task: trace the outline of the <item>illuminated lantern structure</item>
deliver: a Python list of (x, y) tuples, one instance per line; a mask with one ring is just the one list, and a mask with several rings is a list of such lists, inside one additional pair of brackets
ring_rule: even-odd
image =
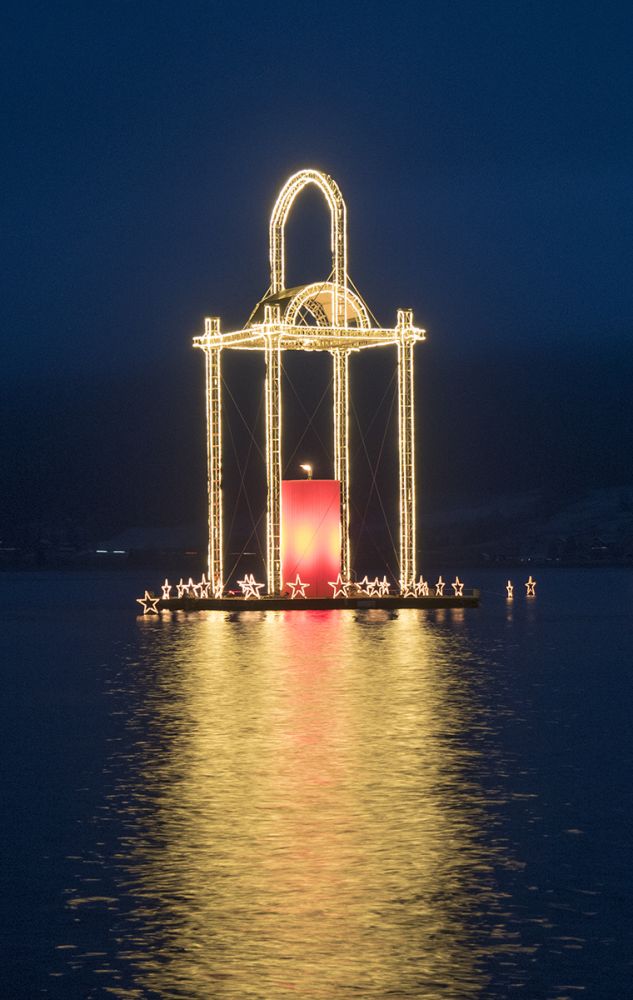
[(341, 520), (340, 483), (335, 480), (282, 480), (281, 505), (281, 553), (282, 583), (284, 588), (297, 577), (309, 586), (309, 597), (330, 597), (332, 593), (328, 581), (336, 578), (341, 571)]
[[(226, 349), (263, 351), (266, 363), (265, 397), (267, 500), (267, 590), (270, 595), (281, 594), (285, 583), (299, 572), (302, 581), (313, 573), (309, 594), (316, 597), (322, 585), (322, 571), (337, 578), (336, 563), (344, 580), (350, 580), (352, 570), (349, 534), (350, 477), (349, 448), (349, 364), (351, 354), (360, 350), (393, 346), (397, 352), (399, 436), (399, 580), (402, 594), (415, 586), (416, 566), (414, 400), (414, 344), (424, 338), (424, 330), (414, 326), (412, 310), (398, 310), (394, 328), (380, 327), (348, 277), (346, 207), (337, 183), (328, 175), (313, 169), (303, 169), (289, 178), (278, 196), (270, 219), (269, 248), (271, 276), (269, 289), (252, 311), (244, 328), (222, 333), (218, 317), (206, 318), (204, 334), (194, 338), (194, 346), (204, 352), (206, 363), (206, 387), (209, 545), (208, 560), (209, 581), (215, 593), (225, 584), (223, 560), (221, 355)], [(330, 352), (333, 368), (333, 481), (313, 481), (314, 504), (329, 503), (320, 489), (339, 492), (337, 532), (333, 526), (333, 507), (328, 506), (327, 525), (319, 528), (318, 551), (309, 569), (300, 539), (304, 513), (313, 530), (310, 481), (282, 484), (282, 352), (292, 350)], [(309, 185), (315, 185), (323, 195), (330, 212), (332, 267), (327, 279), (287, 289), (285, 282), (285, 227), (295, 199)], [(335, 535), (338, 548), (338, 561), (332, 555)], [(282, 515), (282, 490), (287, 513)]]

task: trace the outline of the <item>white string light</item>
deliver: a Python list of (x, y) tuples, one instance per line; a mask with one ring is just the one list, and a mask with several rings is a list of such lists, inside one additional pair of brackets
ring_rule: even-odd
[(535, 592), (536, 582), (530, 574), (528, 581), (525, 583), (526, 591), (526, 596), (535, 596)]
[[(398, 348), (399, 451), (400, 589), (407, 592), (414, 588), (416, 548), (415, 515), (415, 468), (413, 346), (425, 338), (425, 330), (414, 326), (411, 310), (399, 310), (394, 328), (373, 326), (371, 314), (359, 295), (350, 286), (347, 268), (347, 208), (337, 184), (328, 174), (305, 168), (289, 178), (279, 194), (270, 219), (269, 240), (271, 279), (268, 301), (258, 303), (243, 329), (222, 333), (218, 317), (206, 318), (204, 335), (194, 338), (194, 347), (204, 350), (206, 360), (208, 497), (209, 501), (209, 579), (221, 578), (223, 549), (220, 360), (223, 349), (257, 350), (267, 352), (266, 462), (268, 493), (267, 516), (267, 576), (269, 593), (278, 593), (281, 587), (280, 480), (282, 438), (281, 429), (281, 351), (288, 350), (330, 351), (334, 358), (334, 435), (335, 477), (341, 484), (341, 569), (346, 580), (351, 576), (349, 537), (349, 391), (348, 363), (350, 352), (389, 344)], [(332, 263), (331, 280), (304, 285), (291, 293), (286, 294), (286, 223), (296, 198), (307, 185), (314, 185), (322, 192), (330, 212)], [(317, 324), (306, 325), (304, 318), (307, 311)]]
[(159, 614), (157, 606), (160, 598), (154, 596), (146, 590), (143, 598), (136, 599), (136, 602), (142, 605), (144, 615), (151, 614)]
[(246, 574), (242, 580), (238, 580), (238, 584), (243, 594), (243, 598), (255, 598), (259, 599), (261, 596), (259, 592), (265, 585), (262, 583), (256, 583), (253, 573), (249, 574)]
[(338, 573), (336, 581), (328, 581), (328, 584), (333, 590), (332, 600), (340, 596), (347, 598), (349, 595), (350, 584), (343, 581), (341, 573)]
[(297, 574), (294, 583), (288, 581), (287, 585), (291, 591), (291, 599), (302, 598), (307, 598), (305, 591), (311, 584), (302, 582), (298, 573)]
[(429, 587), (428, 582), (425, 581), (421, 574), (415, 588), (417, 596), (429, 596)]

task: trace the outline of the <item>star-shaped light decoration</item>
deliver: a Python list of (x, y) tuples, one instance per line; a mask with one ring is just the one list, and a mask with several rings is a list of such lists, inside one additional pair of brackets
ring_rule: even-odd
[(204, 599), (208, 598), (209, 590), (210, 585), (206, 578), (205, 574), (203, 573), (200, 581), (195, 588), (197, 597)]
[(214, 599), (221, 599), (223, 595), (223, 585), (222, 580), (218, 578), (215, 583), (213, 587), (213, 595)]
[(256, 582), (253, 573), (249, 574), (246, 574), (242, 580), (238, 580), (238, 584), (242, 591), (244, 599), (253, 598), (259, 599), (261, 595), (260, 595), (259, 590), (263, 588), (265, 584)]
[(526, 596), (535, 596), (535, 592), (536, 582), (530, 574), (528, 581), (525, 583), (526, 591)]
[(344, 582), (339, 571), (336, 581), (328, 581), (328, 585), (333, 588), (332, 600), (340, 596), (347, 598), (350, 584)]
[(367, 574), (363, 579), (357, 583), (357, 592), (359, 595), (372, 596), (370, 588), (372, 588), (372, 583), (373, 582), (369, 581)]
[(192, 597), (197, 597), (198, 595), (197, 586), (194, 582), (191, 576), (190, 576), (186, 586), (187, 596)]
[(402, 592), (402, 595), (404, 598), (417, 596), (417, 588), (415, 582), (411, 582), (406, 584)]
[(440, 575), (437, 582), (435, 586), (435, 592), (436, 596), (444, 596), (444, 591), (445, 583)]
[(514, 589), (512, 582), (508, 580), (506, 585), (507, 599), (513, 599)]
[(455, 597), (459, 597), (463, 596), (463, 590), (464, 584), (460, 581), (458, 576), (456, 575), (455, 581), (451, 585), (454, 591)]
[(417, 596), (429, 596), (429, 587), (428, 582), (425, 581), (421, 574), (415, 588)]
[(154, 597), (151, 593), (146, 590), (143, 598), (136, 599), (137, 603), (141, 604), (143, 608), (143, 614), (159, 614), (157, 606), (159, 601), (159, 597)]
[(380, 592), (379, 590), (380, 582), (378, 576), (372, 581), (368, 581), (367, 592), (368, 596), (378, 596)]
[(291, 591), (291, 599), (302, 598), (306, 599), (307, 597), (305, 591), (311, 584), (302, 582), (298, 573), (294, 582), (288, 582), (287, 585)]
[(390, 591), (390, 585), (385, 575), (382, 580), (378, 583), (378, 592), (380, 596), (388, 596)]
[(178, 598), (182, 598), (184, 593), (187, 588), (183, 581), (183, 578), (181, 577), (179, 582), (176, 586)]
[(165, 578), (165, 582), (162, 586), (162, 599), (169, 600), (171, 591), (173, 589), (169, 582), (167, 578)]

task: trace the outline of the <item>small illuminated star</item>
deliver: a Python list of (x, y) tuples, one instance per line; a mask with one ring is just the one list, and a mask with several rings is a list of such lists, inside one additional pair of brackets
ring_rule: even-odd
[(415, 589), (417, 596), (428, 596), (428, 583), (424, 579), (422, 575), (420, 575), (419, 579), (416, 585), (415, 584)]
[(137, 603), (141, 604), (143, 608), (143, 614), (158, 614), (157, 606), (159, 601), (159, 597), (154, 597), (151, 593), (146, 590), (143, 598), (136, 599)]
[(359, 594), (362, 594), (367, 596), (371, 596), (371, 590), (372, 584), (369, 580), (367, 575), (357, 584), (357, 590)]
[(435, 586), (435, 592), (436, 596), (444, 596), (444, 591), (445, 583), (440, 575), (437, 582)]
[(294, 583), (288, 581), (287, 585), (292, 592), (291, 595), (291, 600), (300, 597), (305, 599), (307, 597), (305, 590), (311, 585), (308, 583), (301, 582), (298, 572)]
[(259, 590), (263, 588), (265, 584), (256, 582), (253, 573), (249, 574), (246, 574), (242, 580), (238, 580), (238, 584), (242, 591), (244, 598), (260, 598)]
[(452, 588), (453, 588), (455, 597), (459, 597), (463, 596), (463, 590), (464, 584), (460, 581), (458, 576), (455, 577), (455, 582), (451, 584)]
[(335, 582), (328, 581), (328, 585), (333, 588), (332, 600), (338, 597), (338, 596), (347, 597), (350, 584), (344, 582), (340, 573), (340, 571)]
[(183, 581), (183, 578), (181, 577), (179, 582), (176, 586), (178, 598), (182, 598), (184, 593), (187, 588)]
[(203, 573), (200, 581), (195, 587), (195, 592), (197, 597), (204, 599), (208, 598), (209, 588), (209, 584), (204, 573)]
[(367, 589), (368, 596), (375, 596), (379, 595), (380, 580), (377, 576), (373, 581), (369, 581)]
[(507, 596), (508, 600), (513, 598), (514, 588), (512, 582), (508, 580), (506, 586)]
[(223, 584), (221, 579), (217, 579), (213, 588), (213, 597), (216, 599), (221, 599), (223, 595)]
[(411, 582), (404, 585), (402, 592), (402, 596), (406, 598), (409, 597), (413, 597), (417, 596), (417, 588), (415, 582)]
[(526, 596), (535, 596), (535, 592), (536, 582), (530, 574), (528, 581), (525, 583), (526, 591)]
[(197, 597), (198, 595), (197, 590), (197, 586), (194, 582), (191, 576), (190, 576), (186, 586), (187, 593), (189, 597)]
[(390, 591), (390, 585), (385, 575), (382, 580), (378, 583), (378, 592), (380, 596), (388, 596)]
[(162, 598), (165, 600), (169, 600), (171, 591), (173, 589), (169, 582), (167, 578), (165, 578), (165, 582), (162, 586)]

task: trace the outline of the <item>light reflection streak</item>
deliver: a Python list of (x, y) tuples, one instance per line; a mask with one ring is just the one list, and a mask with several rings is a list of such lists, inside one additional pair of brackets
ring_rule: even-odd
[(130, 984), (113, 995), (177, 997), (438, 997), (479, 997), (487, 982), (482, 956), (511, 946), (494, 880), (494, 868), (509, 861), (488, 833), (494, 807), (478, 778), (492, 749), (487, 717), (478, 699), (477, 676), (463, 640), (418, 611), (406, 610), (393, 617), (373, 612), (257, 612), (231, 618), (216, 612), (142, 623), (143, 656), (131, 681), (138, 691), (130, 726), (136, 739), (112, 802), (110, 820), (122, 827), (117, 864), (120, 891), (127, 913), (114, 930), (121, 943), (116, 960), (128, 969)]

